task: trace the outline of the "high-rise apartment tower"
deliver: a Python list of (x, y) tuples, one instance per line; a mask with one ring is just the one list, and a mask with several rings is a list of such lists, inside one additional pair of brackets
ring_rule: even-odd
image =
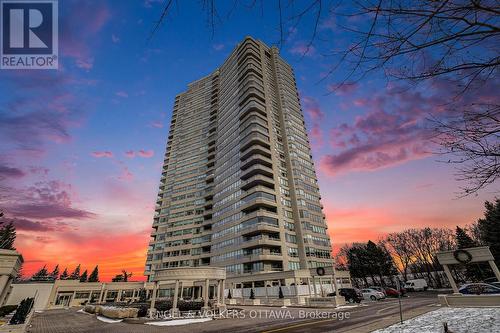
[(321, 203), (318, 185), (293, 70), (280, 56), (277, 49), (247, 36), (235, 49), (221, 67), (208, 76), (189, 84), (187, 91), (176, 96), (173, 111), (148, 252), (145, 273), (150, 279), (156, 268), (214, 265), (226, 268), (228, 276), (319, 267), (332, 265), (331, 247)]

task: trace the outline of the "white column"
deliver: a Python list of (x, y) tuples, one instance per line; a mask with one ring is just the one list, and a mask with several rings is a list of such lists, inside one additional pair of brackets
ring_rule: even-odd
[(181, 280), (180, 285), (180, 299), (183, 300), (184, 290), (184, 284)]
[(317, 294), (317, 291), (316, 280), (314, 276), (312, 278), (314, 291), (314, 295), (316, 298)]
[(155, 313), (155, 304), (156, 298), (157, 284), (159, 282), (154, 282), (153, 287), (151, 299), (150, 311), (150, 315), (152, 318), (154, 311)]
[(296, 277), (294, 275), (295, 294), (295, 296), (298, 297), (298, 282)]
[(459, 293), (457, 286), (451, 273), (449, 269), (448, 265), (444, 264), (446, 265), (443, 265), (443, 268), (450, 283), (454, 293), (456, 294), (460, 294)]
[(495, 276), (496, 276), (498, 282), (499, 281), (500, 283), (500, 272), (497, 266), (494, 261), (488, 261), (489, 264), (493, 271)]
[(178, 298), (179, 290), (179, 280), (176, 280), (175, 283), (174, 294), (172, 307), (172, 311), (178, 310), (177, 309)]
[(204, 307), (207, 308), (208, 308), (209, 290), (209, 279), (207, 279), (205, 280), (204, 293)]
[(223, 279), (221, 285), (222, 292), (221, 293), (221, 304), (224, 305), (225, 303), (225, 279)]

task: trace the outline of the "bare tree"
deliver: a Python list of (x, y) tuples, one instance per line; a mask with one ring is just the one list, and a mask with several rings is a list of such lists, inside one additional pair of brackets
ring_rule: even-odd
[(403, 277), (406, 282), (407, 279), (408, 269), (410, 264), (412, 263), (413, 254), (410, 246), (410, 242), (411, 236), (409, 231), (403, 231), (389, 234), (383, 241), (383, 243), (392, 256), (396, 267)]
[(457, 111), (458, 114), (444, 119), (432, 118), (437, 140), (441, 145), (440, 153), (450, 157), (444, 162), (457, 165), (457, 179), (464, 181), (465, 185), (461, 187), (462, 195), (469, 195), (495, 182), (500, 176), (500, 105), (483, 104)]

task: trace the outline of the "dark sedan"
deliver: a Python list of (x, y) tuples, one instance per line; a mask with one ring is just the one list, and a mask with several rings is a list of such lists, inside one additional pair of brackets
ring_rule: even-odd
[(463, 294), (470, 295), (491, 294), (500, 294), (500, 288), (488, 283), (471, 283), (463, 286), (459, 289), (459, 292)]
[[(340, 296), (343, 296), (347, 302), (352, 303), (357, 302), (355, 303), (360, 303), (363, 299), (363, 294), (358, 289), (352, 288), (340, 288), (339, 291)], [(326, 295), (331, 297), (336, 295), (335, 291), (332, 293), (328, 293), (330, 294)]]

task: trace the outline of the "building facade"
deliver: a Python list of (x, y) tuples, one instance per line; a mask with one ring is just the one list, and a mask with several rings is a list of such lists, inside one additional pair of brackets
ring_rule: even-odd
[(331, 266), (331, 247), (321, 203), (318, 185), (293, 70), (280, 56), (277, 49), (247, 36), (233, 51), (222, 66), (209, 75), (188, 85), (188, 90), (176, 96), (175, 100), (146, 263), (145, 274), (150, 282), (156, 269), (213, 265), (225, 268), (229, 277)]

